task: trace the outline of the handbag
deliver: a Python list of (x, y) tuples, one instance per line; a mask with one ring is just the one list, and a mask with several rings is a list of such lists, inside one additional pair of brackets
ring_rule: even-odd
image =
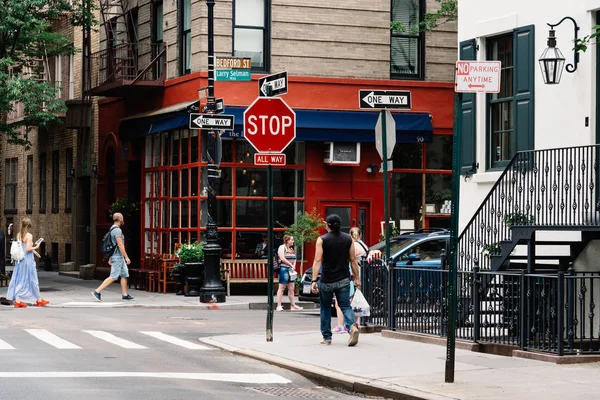
[(290, 282), (292, 282), (296, 280), (298, 276), (298, 273), (294, 270), (290, 270), (289, 274)]
[(280, 271), (280, 267), (279, 256), (276, 254), (275, 254), (272, 261), (274, 273), (278, 274)]

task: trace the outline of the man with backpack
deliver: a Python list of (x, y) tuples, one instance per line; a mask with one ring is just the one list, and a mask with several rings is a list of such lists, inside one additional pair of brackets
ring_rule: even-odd
[(124, 225), (124, 216), (120, 213), (113, 213), (113, 224), (108, 232), (104, 237), (101, 243), (101, 249), (104, 259), (109, 258), (109, 264), (111, 268), (110, 276), (104, 280), (102, 284), (97, 289), (91, 293), (95, 300), (101, 301), (101, 291), (117, 280), (121, 277), (122, 300), (133, 300), (134, 298), (127, 293), (127, 279), (129, 276), (127, 265), (131, 263), (125, 249), (124, 238), (121, 227)]

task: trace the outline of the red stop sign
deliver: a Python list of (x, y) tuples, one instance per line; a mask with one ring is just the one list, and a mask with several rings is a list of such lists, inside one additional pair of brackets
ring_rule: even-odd
[(282, 153), (287, 146), (296, 138), (296, 117), (295, 113), (287, 104), (284, 100), (278, 97), (259, 97), (244, 111), (244, 135), (247, 141), (260, 153)]

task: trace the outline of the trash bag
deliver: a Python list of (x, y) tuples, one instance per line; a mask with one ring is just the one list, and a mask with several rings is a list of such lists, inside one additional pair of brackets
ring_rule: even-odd
[(356, 317), (363, 317), (370, 316), (370, 307), (364, 296), (360, 290), (356, 290), (352, 301), (351, 306)]

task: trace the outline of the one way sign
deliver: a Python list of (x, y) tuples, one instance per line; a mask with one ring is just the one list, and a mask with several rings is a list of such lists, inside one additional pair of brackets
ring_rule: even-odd
[(395, 109), (410, 110), (412, 105), (411, 96), (410, 91), (373, 90), (359, 90), (359, 105), (361, 109)]
[[(286, 71), (266, 76), (259, 79), (259, 97), (264, 97), (275, 96), (285, 94), (288, 92), (288, 74)], [(268, 90), (268, 86), (270, 86), (272, 90), (269, 96)]]
[(234, 115), (225, 115), (203, 114), (191, 113), (189, 121), (189, 129), (209, 129), (228, 130), (232, 130), (234, 127)]

